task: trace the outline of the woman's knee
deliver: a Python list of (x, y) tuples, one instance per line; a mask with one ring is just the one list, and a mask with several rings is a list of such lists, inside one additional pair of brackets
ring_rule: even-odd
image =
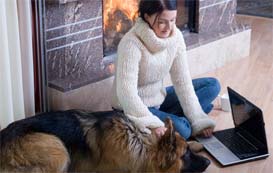
[(219, 83), (218, 79), (211, 77), (209, 79), (208, 77), (209, 83), (209, 87), (211, 91), (209, 92), (214, 96), (212, 97), (217, 97), (220, 92), (221, 88), (220, 81)]
[(186, 139), (188, 139), (191, 135), (192, 132), (190, 122), (184, 117), (178, 117), (178, 119), (174, 123), (176, 130), (180, 135)]

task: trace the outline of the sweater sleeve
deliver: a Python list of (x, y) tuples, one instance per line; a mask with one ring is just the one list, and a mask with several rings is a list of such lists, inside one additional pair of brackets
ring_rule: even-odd
[(139, 65), (141, 58), (141, 52), (137, 45), (132, 41), (127, 40), (127, 41), (120, 42), (118, 49), (118, 57), (116, 66), (116, 83), (117, 95), (119, 102), (125, 113), (131, 120), (135, 122), (138, 127), (143, 128), (149, 127), (150, 128), (155, 128), (159, 127), (164, 126), (164, 123), (157, 117), (152, 114), (148, 109), (148, 108), (142, 101), (138, 94), (138, 79)]
[(210, 127), (213, 128), (215, 127), (215, 122), (211, 119), (208, 116), (202, 109), (194, 90), (190, 73), (187, 60), (186, 49), (185, 43), (182, 34), (179, 34), (179, 39), (178, 43), (179, 43), (176, 56), (171, 67), (170, 72), (171, 78), (177, 95), (184, 112), (186, 117), (188, 118), (191, 124), (192, 128), (192, 135), (196, 135), (202, 131), (202, 130)]

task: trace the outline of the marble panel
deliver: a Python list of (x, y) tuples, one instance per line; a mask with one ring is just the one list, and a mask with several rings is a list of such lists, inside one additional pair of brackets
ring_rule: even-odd
[(273, 18), (273, 0), (237, 0), (237, 13), (242, 14), (258, 16), (264, 17), (268, 17)]
[(65, 3), (79, 1), (77, 0), (56, 0), (59, 1), (60, 4), (64, 4)]
[(46, 0), (46, 3), (52, 3), (65, 4), (66, 3), (78, 1), (79, 0)]
[(74, 45), (70, 47), (66, 47), (56, 50), (51, 51), (47, 53), (48, 60), (47, 64), (48, 74), (49, 83), (51, 87), (58, 89), (62, 91), (66, 91), (80, 87), (87, 84), (101, 80), (112, 75), (111, 71), (107, 67), (103, 62), (102, 38), (98, 38), (96, 39)]
[(226, 0), (224, 1), (219, 1), (218, 3), (212, 4), (208, 6), (205, 6), (199, 9), (199, 19), (198, 23), (199, 27), (198, 29), (199, 33), (210, 31), (222, 30), (220, 29), (223, 28), (228, 27), (234, 22), (234, 18), (236, 13), (236, 0)]
[(74, 2), (63, 4), (47, 3), (47, 0), (46, 3), (46, 25), (45, 23), (46, 30), (77, 22), (90, 19), (99, 16), (101, 16), (102, 10), (101, 8), (102, 4), (101, 0), (79, 0)]
[(219, 3), (225, 2), (228, 0), (199, 0), (199, 8), (204, 8), (210, 6), (212, 6)]
[(238, 10), (251, 9), (263, 7), (272, 5), (273, 1), (273, 0), (237, 0), (238, 8), (237, 8)]
[(95, 30), (86, 30), (88, 31), (83, 30), (84, 32), (74, 34), (74, 33), (62, 36), (56, 38), (50, 39), (46, 41), (46, 49), (49, 51), (53, 49), (57, 48), (61, 46), (63, 46), (74, 43), (75, 42), (79, 42), (83, 40), (91, 39), (95, 37), (102, 36), (102, 28), (100, 27), (98, 28), (93, 29)]
[(187, 46), (187, 50), (189, 50), (203, 45), (223, 38), (237, 33), (251, 28), (250, 27), (248, 24), (245, 24), (240, 22), (236, 22), (236, 19), (231, 26), (225, 27), (221, 27), (217, 32), (212, 30), (213, 31), (209, 31), (200, 33), (187, 33), (183, 34), (184, 36), (185, 42)]
[(49, 83), (49, 86), (63, 92), (66, 92), (83, 86), (106, 78), (112, 75), (113, 71), (108, 67), (112, 64), (103, 62), (103, 44), (102, 39), (103, 35), (102, 26), (102, 0), (75, 0), (70, 1), (65, 0), (61, 2), (61, 0), (55, 3), (52, 1), (46, 1), (46, 21), (45, 25), (46, 31), (46, 47), (47, 71)]
[(98, 26), (102, 27), (102, 18), (101, 16), (97, 16), (97, 17), (92, 18), (78, 22), (73, 23), (65, 25), (62, 26), (49, 29), (46, 30), (46, 36), (47, 40), (53, 39), (59, 37), (66, 35), (72, 34), (85, 31), (91, 30), (94, 28), (98, 27)]

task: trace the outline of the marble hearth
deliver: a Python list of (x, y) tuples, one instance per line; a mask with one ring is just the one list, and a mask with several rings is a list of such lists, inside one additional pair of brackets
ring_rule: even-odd
[[(112, 84), (114, 71), (112, 61), (103, 57), (103, 49), (102, 4), (102, 0), (53, 0), (46, 3), (46, 14), (45, 18), (46, 36), (46, 51), (47, 65), (49, 84), (49, 100), (51, 109), (55, 110), (76, 108), (94, 111), (105, 110), (111, 109), (110, 102), (110, 89)], [(235, 17), (237, 4), (236, 0), (198, 0), (197, 7), (197, 17), (196, 21), (198, 33), (184, 33), (185, 40), (187, 46), (190, 69), (193, 77), (220, 67), (229, 62), (239, 58), (247, 57), (249, 53), (251, 30), (247, 25), (237, 22)], [(166, 86), (171, 84), (168, 78), (166, 78)]]

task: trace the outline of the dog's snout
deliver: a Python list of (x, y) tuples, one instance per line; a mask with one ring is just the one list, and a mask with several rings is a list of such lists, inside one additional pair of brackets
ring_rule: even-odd
[(210, 165), (211, 161), (208, 159), (204, 157), (204, 170)]
[(184, 166), (182, 172), (201, 172), (205, 171), (210, 164), (211, 163), (210, 160), (198, 154), (194, 153), (189, 149), (187, 149), (187, 151), (182, 158), (183, 162), (184, 162)]

